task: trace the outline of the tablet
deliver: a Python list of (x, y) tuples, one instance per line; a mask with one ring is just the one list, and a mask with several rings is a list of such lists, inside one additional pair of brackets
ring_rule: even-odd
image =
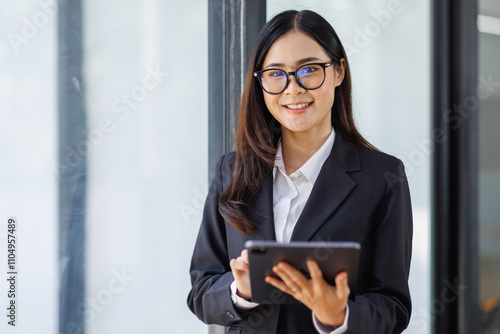
[(306, 277), (310, 278), (306, 263), (307, 259), (314, 259), (318, 264), (326, 281), (331, 285), (335, 285), (335, 276), (340, 272), (345, 270), (348, 274), (348, 283), (351, 291), (350, 298), (354, 298), (357, 282), (359, 255), (361, 247), (357, 242), (291, 242), (287, 244), (280, 244), (273, 241), (260, 241), (250, 240), (245, 243), (245, 246), (248, 250), (251, 288), (252, 294), (252, 301), (261, 303), (284, 304), (290, 304), (299, 303), (295, 298), (265, 282), (265, 277), (268, 276), (278, 277), (272, 272), (272, 267), (281, 261), (284, 261), (291, 264), (302, 272)]

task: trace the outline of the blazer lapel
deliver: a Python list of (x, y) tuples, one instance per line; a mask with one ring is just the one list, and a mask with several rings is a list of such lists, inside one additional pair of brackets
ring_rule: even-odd
[(309, 198), (299, 218), (292, 234), (291, 241), (306, 241), (311, 239), (316, 232), (356, 186), (356, 182), (349, 176), (348, 172), (356, 171), (361, 169), (357, 147), (351, 142), (347, 140), (337, 133), (335, 138), (335, 142), (330, 155), (325, 162), (315, 183)]
[(248, 211), (249, 218), (254, 222), (256, 227), (255, 236), (256, 240), (276, 240), (274, 224), (273, 203), (273, 177), (271, 172), (266, 179), (263, 187), (254, 203)]

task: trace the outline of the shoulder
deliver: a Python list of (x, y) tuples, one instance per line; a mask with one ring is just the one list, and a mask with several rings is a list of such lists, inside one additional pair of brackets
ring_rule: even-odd
[(389, 154), (357, 145), (343, 137), (339, 136), (339, 140), (336, 152), (334, 152), (335, 157), (339, 163), (350, 176), (356, 181), (358, 185), (362, 185), (366, 186), (367, 191), (373, 192), (376, 188), (382, 190), (397, 182), (402, 185), (407, 184), (407, 179), (404, 166), (401, 160)]
[(401, 168), (402, 164), (401, 160), (393, 156), (383, 152), (357, 145), (348, 139), (341, 135), (336, 136), (334, 146), (332, 152), (333, 157), (345, 171), (349, 173), (354, 172), (360, 172), (364, 174), (379, 174), (399, 168)]
[(393, 156), (383, 152), (370, 149), (363, 147), (358, 147), (359, 154), (362, 168), (360, 174), (355, 176), (351, 175), (360, 183), (365, 183), (372, 192), (376, 187), (387, 194), (396, 192), (398, 190), (404, 190), (404, 194), (409, 193), (408, 185), (408, 181), (403, 162), (399, 159)]
[(222, 155), (219, 159), (216, 166), (216, 172), (231, 172), (235, 169), (234, 168), (236, 157), (236, 152), (232, 151), (234, 152), (227, 153)]
[(225, 189), (228, 185), (231, 179), (234, 169), (236, 157), (236, 152), (231, 152), (223, 155), (219, 158), (216, 164), (212, 179), (214, 183), (220, 185), (221, 189)]
[(400, 168), (404, 168), (402, 161), (394, 156), (389, 154), (364, 147), (357, 146), (357, 148), (359, 155), (362, 168), (377, 171), (391, 171)]

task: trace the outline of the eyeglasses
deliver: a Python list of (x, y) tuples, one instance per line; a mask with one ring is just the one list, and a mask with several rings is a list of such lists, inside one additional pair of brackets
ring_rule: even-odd
[(282, 93), (287, 87), (289, 83), (289, 76), (293, 75), (300, 86), (307, 90), (314, 90), (320, 88), (325, 79), (325, 68), (330, 66), (335, 62), (333, 61), (327, 63), (314, 63), (302, 65), (292, 72), (287, 72), (277, 68), (272, 68), (254, 72), (254, 77), (258, 78), (260, 84), (264, 91), (270, 94), (275, 95)]

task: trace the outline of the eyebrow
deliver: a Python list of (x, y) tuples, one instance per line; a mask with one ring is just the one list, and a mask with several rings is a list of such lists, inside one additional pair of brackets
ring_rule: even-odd
[[(320, 61), (322, 60), (316, 57), (306, 57), (308, 58), (304, 58), (297, 61), (295, 65), (299, 66), (298, 65), (313, 61)], [(282, 63), (270, 63), (264, 68), (279, 67), (285, 67), (286, 65)]]

